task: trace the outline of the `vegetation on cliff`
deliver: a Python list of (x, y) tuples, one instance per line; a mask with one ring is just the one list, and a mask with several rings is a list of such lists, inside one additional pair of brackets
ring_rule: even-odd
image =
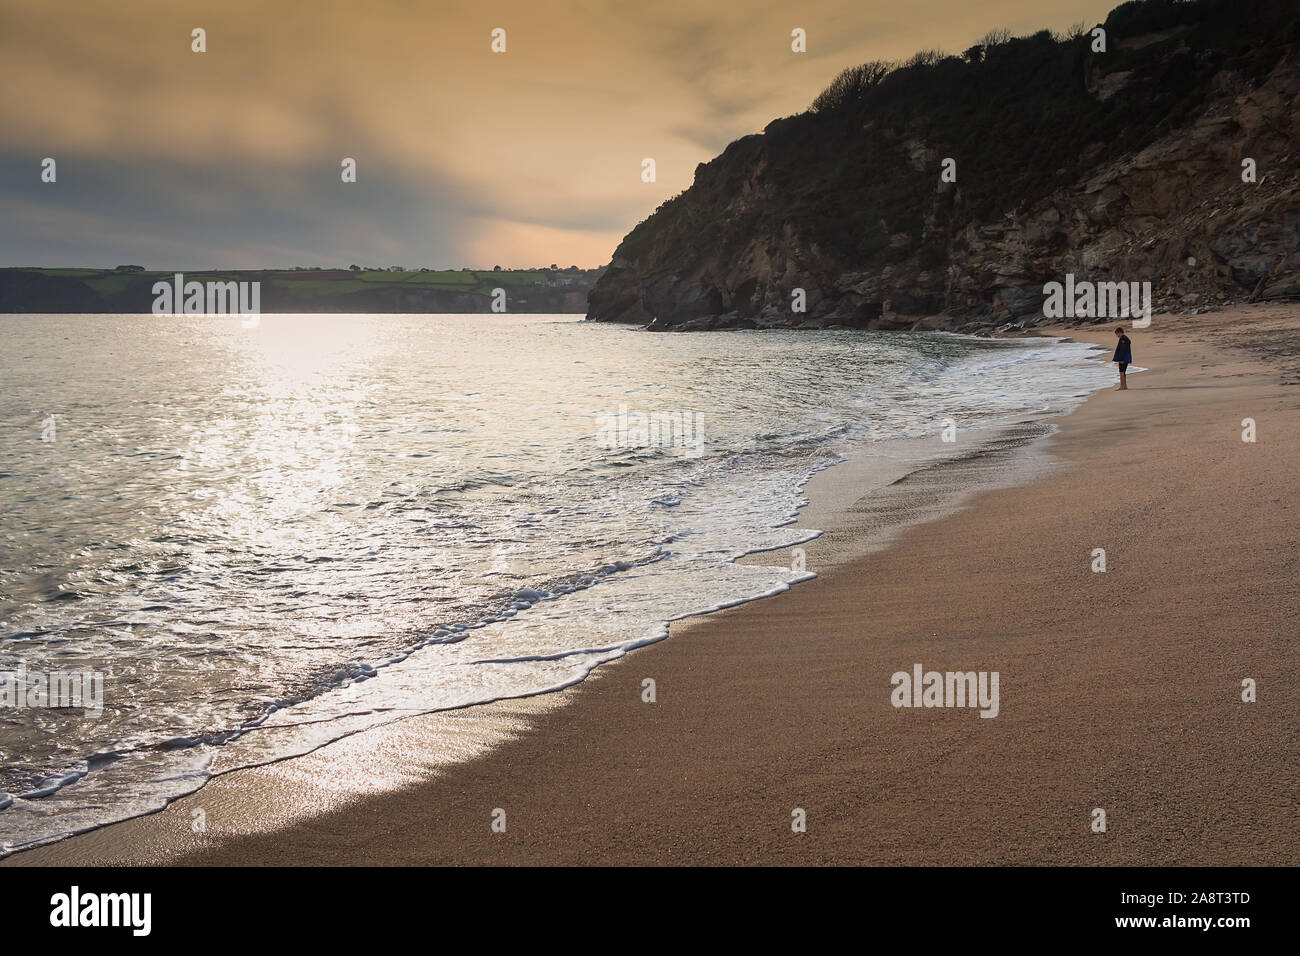
[[(1236, 138), (1222, 158), (1221, 182), (1192, 181), (1193, 193), (1170, 197), (1169, 208), (1142, 210), (1140, 196), (1126, 203), (1128, 222), (1116, 222), (1117, 206), (1098, 221), (1087, 206), (1090, 180), (1220, 114), (1233, 114), (1243, 98), (1272, 82), (1283, 99), (1271, 108), (1294, 110), (1286, 77), (1278, 78), (1300, 45), (1300, 8), (1288, 0), (1137, 0), (1114, 9), (1104, 23), (1104, 52), (1091, 27), (1080, 25), (1062, 36), (1044, 30), (1023, 38), (995, 32), (957, 57), (928, 51), (903, 64), (870, 63), (845, 70), (805, 113), (774, 121), (760, 134), (743, 137), (696, 171), (694, 184), (628, 233), (589, 298), (592, 319), (649, 322), (665, 327), (825, 324), (870, 325), (947, 313), (954, 325), (975, 316), (1002, 318), (1028, 313), (1030, 296), (1023, 291), (1073, 265), (1100, 276), (1137, 261), (1116, 237), (1139, 240), (1150, 216), (1168, 217), (1240, 183), (1240, 158), (1249, 154), (1270, 168), (1274, 186), (1294, 173), (1294, 127), (1289, 116), (1267, 117), (1279, 135), (1258, 143), (1242, 123), (1217, 131)], [(1007, 268), (990, 263), (989, 232), (1022, 230), (1051, 203), (1063, 224), (1007, 238)], [(789, 294), (795, 286), (807, 290), (808, 312), (792, 313)], [(941, 182), (941, 162), (955, 160), (956, 182)], [(1294, 197), (1288, 194), (1269, 213), (1282, 217)], [(1226, 264), (1222, 288), (1242, 282)]]

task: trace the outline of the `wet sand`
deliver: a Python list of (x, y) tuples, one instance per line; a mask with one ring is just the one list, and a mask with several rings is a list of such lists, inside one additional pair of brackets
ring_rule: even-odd
[[(884, 537), (881, 498), (857, 499), (851, 464), (819, 475), (801, 522), (830, 530), (804, 549), (817, 578), (772, 598), (673, 626), (671, 638), (602, 668), (577, 688), (542, 697), (405, 721), (337, 742), (309, 756), (221, 777), (162, 812), (14, 856), (5, 865), (133, 863), (218, 864), (1294, 864), (1300, 860), (1300, 630), (1300, 534), (1295, 492), (1300, 440), (1300, 308), (1267, 305), (1196, 317), (1155, 315), (1151, 329), (1131, 332), (1137, 365), (1128, 392), (1098, 392), (1025, 455), (983, 456), (913, 477), (933, 492), (902, 496), (916, 523)], [(988, 720), (971, 708), (895, 708), (890, 677), (919, 663), (928, 671), (998, 671), (1000, 713)], [(1113, 347), (1109, 325), (1061, 333)], [(975, 476), (986, 487), (952, 507), (955, 494)], [(1242, 442), (1243, 418), (1255, 420), (1257, 442)], [(1257, 682), (1258, 701), (1242, 702), (1245, 678)], [(1095, 807), (1106, 810), (1106, 832), (1091, 830)], [(806, 833), (791, 829), (796, 807), (806, 812)], [(1092, 571), (1097, 547), (1106, 549), (1106, 572)], [(646, 678), (655, 680), (656, 701), (642, 700)], [(505, 833), (492, 829), (497, 809), (505, 811)], [(754, 559), (787, 562), (780, 552)]]

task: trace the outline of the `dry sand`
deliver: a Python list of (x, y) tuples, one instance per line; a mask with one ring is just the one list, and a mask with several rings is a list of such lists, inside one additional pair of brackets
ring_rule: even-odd
[[(1102, 391), (1062, 421), (1059, 434), (990, 469), (987, 455), (954, 471), (934, 470), (914, 520), (951, 512), (951, 491), (981, 470), (986, 486), (954, 513), (906, 528), (881, 550), (879, 501), (856, 499), (850, 466), (824, 473), (803, 522), (832, 529), (806, 550), (817, 579), (776, 597), (673, 627), (671, 638), (606, 666), (571, 691), (471, 711), (418, 718), (332, 744), (313, 755), (222, 777), (162, 812), (12, 857), (6, 864), (161, 863), (202, 864), (1294, 864), (1300, 861), (1300, 610), (1295, 482), (1300, 439), (1300, 308), (1270, 305), (1196, 317), (1157, 315), (1150, 330), (1130, 332), (1139, 366), (1128, 392)], [(986, 720), (970, 709), (895, 709), (889, 676), (918, 662), (927, 669), (1000, 672), (1000, 715)], [(1109, 326), (1064, 334), (1113, 347)], [(1091, 832), (1092, 809), (1105, 808), (1107, 831)], [(1242, 442), (1242, 419), (1256, 421), (1258, 442)], [(1244, 678), (1258, 682), (1258, 701), (1241, 701)], [(1091, 571), (1095, 547), (1107, 550), (1107, 572)], [(807, 833), (792, 832), (793, 809), (806, 810)], [(642, 680), (656, 680), (657, 702), (642, 702)], [(490, 829), (495, 807), (506, 810), (506, 833)], [(207, 832), (193, 832), (194, 810), (206, 812)]]

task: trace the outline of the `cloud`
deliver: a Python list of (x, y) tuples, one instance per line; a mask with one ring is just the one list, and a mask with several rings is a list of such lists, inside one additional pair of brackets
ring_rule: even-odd
[[(359, 4), (327, 0), (138, 0), (122, 5), (70, 1), (4, 9), (0, 53), (7, 94), (0, 102), (0, 201), (7, 227), (0, 239), (0, 263), (113, 265), (128, 257), (155, 267), (322, 265), (389, 258), (434, 266), (605, 262), (620, 236), (692, 180), (694, 169), (741, 135), (760, 131), (772, 118), (801, 111), (843, 67), (871, 59), (901, 58), (920, 48), (963, 49), (993, 26), (1057, 26), (1103, 14), (1108, 4), (1079, 0), (990, 0), (977, 12), (954, 0), (917, 0), (906, 6), (814, 0), (795, 7), (779, 2), (563, 0), (548, 3), (374, 0)], [(59, 183), (39, 184), (39, 162), (46, 155), (59, 160)], [(359, 183), (342, 185), (338, 165), (344, 156), (358, 159)], [(809, 53), (790, 52), (790, 30), (807, 29)], [(506, 28), (508, 53), (490, 52), (490, 30)], [(191, 53), (191, 29), (207, 30), (207, 53)], [(658, 182), (641, 182), (641, 160), (656, 159)]]

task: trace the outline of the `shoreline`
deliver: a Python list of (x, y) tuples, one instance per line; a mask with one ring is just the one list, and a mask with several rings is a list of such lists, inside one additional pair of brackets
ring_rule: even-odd
[[(1054, 427), (1043, 423), (1055, 415), (1027, 409), (1019, 413), (1004, 412), (976, 425), (962, 424), (955, 441), (940, 440), (938, 430), (926, 436), (861, 443), (818, 466), (798, 485), (797, 494), (804, 502), (773, 527), (791, 530), (802, 537), (790, 543), (748, 551), (734, 559), (735, 564), (773, 568), (790, 577), (797, 553), (812, 548), (816, 565), (823, 571), (855, 556), (879, 549), (912, 524), (936, 519), (985, 486), (1025, 483), (1050, 458), (1037, 446)], [(175, 793), (164, 804), (121, 812), (116, 819), (79, 824), (77, 829), (1, 853), (0, 860), (162, 812), (175, 801), (193, 796), (216, 779), (309, 756), (350, 737), (371, 731), (350, 729), (305, 751), (246, 762), (221, 749), (210, 767), (183, 792)], [(486, 751), (494, 742), (495, 710), (532, 699), (560, 695), (588, 678), (584, 677), (551, 689), (459, 707), (412, 712), (374, 725), (375, 735), (402, 721), (458, 711), (465, 713), (453, 732), (441, 724), (428, 734), (441, 767), (439, 745), (469, 741)], [(665, 639), (675, 625), (679, 633), (697, 621), (729, 609), (773, 597), (814, 575), (799, 574), (776, 590), (758, 591), (686, 612), (662, 622), (662, 633), (627, 648), (626, 654)], [(1075, 407), (1093, 392), (1081, 392), (1069, 397), (1058, 393), (1053, 404), (1066, 409)], [(865, 497), (872, 500), (870, 521), (849, 513), (854, 504)], [(447, 763), (452, 767), (461, 755), (459, 748)], [(51, 811), (54, 800), (39, 809)], [(1018, 338), (1043, 341), (1045, 337)]]
[[(1296, 774), (1294, 692), (1285, 683), (1298, 655), (1283, 639), (1283, 623), (1298, 610), (1283, 569), (1260, 563), (1244, 588), (1272, 595), (1261, 607), (1235, 607), (1234, 626), (1255, 624), (1273, 656), (1200, 648), (1209, 635), (1150, 622), (1160, 640), (1141, 645), (1106, 611), (1104, 583), (1160, 604), (1167, 615), (1179, 608), (1122, 555), (1151, 549), (1119, 519), (1106, 530), (1122, 540), (1116, 567), (1099, 576), (1088, 570), (1088, 548), (1061, 567), (1046, 527), (1081, 529), (1110, 505), (1087, 481), (1089, 468), (1126, 476), (1143, 495), (1140, 430), (1185, 468), (1206, 465), (1182, 447), (1203, 432), (1210, 388), (1292, 415), (1260, 413), (1259, 480), (1284, 507), (1294, 452), (1296, 398), (1245, 356), (1211, 351), (1200, 339), (1227, 317), (1160, 316), (1134, 343), (1144, 371), (1123, 399), (1147, 397), (1142, 419), (1125, 418), (1108, 391), (1095, 394), (1062, 419), (1046, 449), (1063, 463), (1023, 488), (993, 482), (941, 517), (924, 514), (890, 537), (883, 550), (866, 546), (873, 512), (866, 499), (839, 505), (843, 525), (803, 545), (819, 577), (784, 593), (671, 626), (671, 638), (604, 666), (568, 691), (490, 705), (486, 736), (468, 731), (464, 711), (412, 718), (336, 742), (313, 754), (222, 776), (161, 811), (10, 856), (4, 865), (91, 863), (639, 863), (1289, 862), (1296, 856), (1296, 808), (1279, 794)], [(1249, 814), (1275, 813), (1241, 836), (1220, 832), (1220, 850), (1265, 854), (1250, 858), (1180, 856), (1169, 825), (1192, 811), (1161, 815), (1133, 795), (1142, 767), (1105, 751), (1109, 739), (1130, 758), (1146, 713), (1105, 683), (1124, 671), (1127, 651), (1166, 678), (1193, 679), (1177, 651), (1180, 636), (1222, 664), (1203, 734), (1235, 754), (1226, 727), (1255, 729), (1271, 783), (1251, 777)], [(889, 707), (889, 674), (914, 662), (1003, 672), (1004, 712), (994, 721), (946, 710), (914, 712)], [(1144, 840), (1088, 833), (1087, 807), (1063, 815), (1066, 797), (1095, 806), (1082, 783), (1108, 768), (1145, 827)], [(1180, 702), (1155, 695), (1167, 725), (1157, 767), (1181, 768), (1197, 726)], [(1275, 700), (1234, 711), (1222, 686), (1230, 660), (1250, 663)], [(1251, 768), (1222, 765), (1164, 797), (1203, 808), (1228, 807), (1216, 785)], [(1230, 504), (1216, 515), (1201, 494), (1190, 517), (1163, 516), (1147, 532), (1175, 531), (1173, 544), (1202, 543), (1195, 522), (1238, 518)], [(1294, 523), (1268, 513), (1239, 556), (1286, 554)], [(1217, 582), (1200, 567), (1181, 567), (1197, 579), (1181, 600), (1193, 612)], [(1074, 609), (1040, 607), (1015, 587), (1021, 573)], [(1084, 735), (1079, 753), (1066, 753), (1041, 725)], [(1089, 697), (1071, 702), (1061, 661), (1072, 661)], [(1248, 376), (1246, 385), (1203, 385), (1205, 360), (1212, 373)], [(1110, 326), (1048, 333), (1104, 343)], [(792, 807), (808, 809), (808, 833), (790, 832)], [(642, 703), (641, 679), (655, 676), (659, 699)], [(507, 808), (507, 833), (491, 832), (490, 813)], [(1295, 323), (1296, 311), (1263, 306), (1258, 311)], [(898, 775), (905, 756), (919, 765), (920, 778)], [(207, 815), (206, 833), (190, 827), (199, 808)], [(1180, 470), (1163, 461), (1164, 475), (1179, 487)], [(1015, 810), (1028, 811), (1030, 826), (1016, 829)], [(1173, 344), (1161, 345), (1164, 324), (1175, 328)], [(773, 564), (780, 551), (757, 554), (758, 563)], [(1212, 536), (1232, 549), (1231, 528)], [(1083, 591), (1103, 601), (1094, 616)], [(1102, 634), (1072, 634), (1096, 622)]]

